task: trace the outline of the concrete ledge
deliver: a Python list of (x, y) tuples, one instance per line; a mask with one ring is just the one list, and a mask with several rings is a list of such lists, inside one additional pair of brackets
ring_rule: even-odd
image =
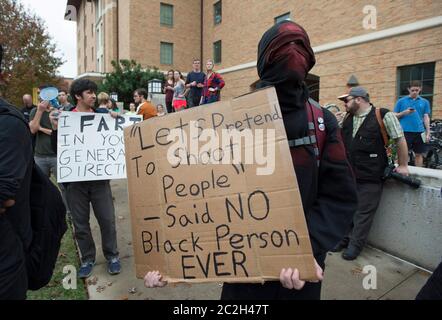
[(394, 255), (429, 270), (434, 270), (442, 259), (442, 171), (422, 168), (410, 167), (410, 173), (417, 178), (423, 180), (420, 188), (416, 190), (392, 180), (386, 182), (381, 202), (376, 215), (368, 240), (372, 246)]

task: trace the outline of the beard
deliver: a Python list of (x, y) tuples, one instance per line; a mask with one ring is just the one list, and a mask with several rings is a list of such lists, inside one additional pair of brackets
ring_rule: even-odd
[(354, 100), (351, 105), (347, 108), (347, 112), (353, 115), (355, 115), (360, 108), (360, 104), (359, 106)]

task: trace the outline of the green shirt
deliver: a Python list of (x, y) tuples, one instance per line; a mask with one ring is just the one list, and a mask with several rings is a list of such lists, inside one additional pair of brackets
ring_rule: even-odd
[[(384, 115), (383, 121), (386, 128), (387, 133), (390, 138), (395, 140), (400, 138), (404, 136), (403, 130), (397, 117), (391, 112), (389, 112)], [(360, 115), (353, 117), (353, 138), (355, 137), (357, 132), (364, 121), (366, 117), (371, 111), (371, 107), (368, 111)]]
[[(36, 135), (35, 155), (42, 157), (57, 157), (53, 150), (51, 144), (51, 137), (43, 132), (39, 131)], [(43, 112), (40, 122), (40, 127), (52, 130), (52, 128), (49, 117), (49, 112)], [(31, 111), (30, 118), (31, 122), (34, 119), (37, 109), (36, 107)]]

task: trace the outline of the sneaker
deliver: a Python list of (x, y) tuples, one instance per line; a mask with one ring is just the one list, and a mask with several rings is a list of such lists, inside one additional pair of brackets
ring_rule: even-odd
[(78, 277), (81, 279), (85, 279), (91, 276), (93, 268), (95, 264), (95, 262), (84, 262), (80, 267), (79, 274), (78, 272)]
[(342, 254), (342, 258), (349, 261), (355, 260), (359, 255), (361, 251), (361, 250), (354, 246), (352, 246), (350, 245)]
[(112, 258), (112, 259), (108, 261), (108, 273), (111, 275), (115, 275), (120, 273), (121, 271), (121, 266), (119, 258), (118, 257), (116, 258)]

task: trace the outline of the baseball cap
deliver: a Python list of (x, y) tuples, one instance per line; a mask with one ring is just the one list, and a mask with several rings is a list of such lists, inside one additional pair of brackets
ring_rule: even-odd
[(369, 95), (366, 89), (362, 87), (358, 86), (359, 87), (353, 87), (348, 94), (343, 95), (337, 98), (340, 99), (338, 100), (345, 101), (346, 98), (350, 96), (356, 97), (360, 97), (365, 98), (368, 102), (369, 100)]

